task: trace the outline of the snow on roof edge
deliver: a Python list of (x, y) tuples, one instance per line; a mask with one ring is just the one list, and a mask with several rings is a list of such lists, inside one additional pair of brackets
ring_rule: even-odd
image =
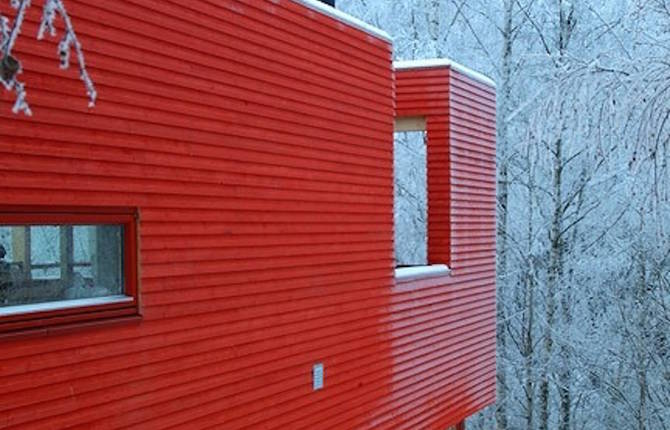
[(388, 33), (361, 20), (333, 7), (327, 5), (317, 0), (292, 0), (295, 2), (303, 5), (311, 9), (359, 29), (371, 35), (382, 39), (388, 42), (392, 43), (392, 39)]
[(423, 60), (395, 61), (393, 63), (394, 69), (416, 69), (442, 67), (449, 67), (463, 74), (483, 83), (491, 86), (495, 88), (496, 84), (492, 79), (485, 75), (469, 68), (461, 64), (449, 59), (425, 59)]

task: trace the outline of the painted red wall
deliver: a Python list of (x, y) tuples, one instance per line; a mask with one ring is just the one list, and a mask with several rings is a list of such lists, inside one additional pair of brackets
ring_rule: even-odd
[(429, 428), (439, 429), (454, 423), (495, 402), (495, 204), (495, 88), (449, 66), (396, 70), (397, 117), (422, 116), (426, 118), (428, 203), (428, 257), (431, 264), (448, 264), (452, 271), (447, 277), (399, 283), (394, 289), (392, 310), (396, 314), (410, 306), (412, 320), (424, 322), (413, 329), (412, 335), (420, 339), (411, 344), (424, 354), (417, 361), (430, 370), (416, 376), (411, 386), (419, 393), (413, 410), (417, 417), (411, 423), (417, 426), (429, 424)]
[[(34, 41), (41, 2), (36, 1), (18, 47), (34, 117), (12, 116), (10, 95), (3, 93), (0, 102), (0, 204), (138, 207), (140, 216), (142, 322), (93, 328), (41, 337), (0, 340), (0, 428), (51, 429), (167, 429), (284, 429), (441, 429), (491, 401), (493, 289), (488, 223), (472, 239), (456, 212), (488, 208), (490, 193), (482, 194), (483, 204), (467, 203), (468, 184), (451, 183), (452, 193), (463, 197), (452, 203), (453, 229), (451, 243), (455, 277), (435, 285), (394, 285), (392, 186), (393, 79), (390, 44), (290, 0), (188, 1), (126, 0), (117, 2), (70, 0), (66, 1), (86, 51), (90, 72), (99, 89), (99, 104), (90, 112), (76, 72), (58, 70), (55, 43)], [(474, 145), (461, 151), (490, 176), (490, 148), (472, 156)], [(312, 391), (311, 369), (315, 362), (325, 363), (325, 390)]]

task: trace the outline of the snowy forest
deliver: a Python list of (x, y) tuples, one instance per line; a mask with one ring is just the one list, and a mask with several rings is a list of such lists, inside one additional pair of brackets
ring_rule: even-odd
[(468, 422), (468, 429), (670, 429), (670, 414), (670, 142), (670, 2), (666, 0), (494, 0), (339, 0), (337, 7), (389, 32), (394, 39), (396, 60), (448, 57), (491, 76), (497, 83), (498, 111), (498, 404)]

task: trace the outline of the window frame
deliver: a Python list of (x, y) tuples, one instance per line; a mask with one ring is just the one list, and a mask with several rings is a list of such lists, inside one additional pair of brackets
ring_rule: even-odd
[[(138, 247), (138, 227), (139, 217), (136, 209), (126, 208), (72, 207), (4, 206), (0, 206), (0, 225), (7, 226), (48, 225), (77, 225), (108, 224), (121, 225), (123, 229), (123, 270), (124, 282), (122, 294), (126, 299), (105, 303), (77, 306), (66, 306), (56, 309), (0, 315), (0, 337), (9, 334), (36, 331), (49, 331), (54, 329), (87, 323), (93, 323), (139, 316)], [(45, 303), (58, 303), (58, 301), (42, 302)]]
[[(430, 185), (431, 174), (430, 167), (430, 150), (429, 146), (430, 136), (428, 124), (428, 115), (414, 115), (410, 116), (396, 116), (394, 120), (394, 140), (397, 132), (424, 132), (424, 143), (426, 147), (426, 214), (427, 218), (426, 231), (426, 265), (395, 266), (394, 277), (397, 282), (406, 282), (430, 278), (447, 276), (451, 275), (451, 270), (447, 262), (432, 262), (430, 257), (431, 255), (430, 237), (431, 200)], [(397, 265), (397, 259), (395, 259), (396, 250), (395, 235), (395, 220), (394, 222), (394, 259)], [(395, 215), (395, 194), (394, 196), (394, 217)], [(394, 165), (395, 163), (395, 151), (394, 153)]]

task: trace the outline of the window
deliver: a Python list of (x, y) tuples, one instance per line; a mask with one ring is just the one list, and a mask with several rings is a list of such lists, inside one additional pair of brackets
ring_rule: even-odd
[[(444, 225), (450, 223), (444, 214), (444, 201), (434, 199), (432, 208), (428, 199), (442, 194), (439, 187), (443, 181), (436, 181), (436, 175), (442, 170), (432, 170), (432, 183), (439, 186), (433, 190), (433, 197), (429, 197), (429, 185), (430, 181), (428, 139), (430, 134), (426, 132), (426, 117), (397, 117), (395, 121), (394, 152), (394, 235), (396, 264), (395, 277), (398, 282), (429, 277), (438, 277), (448, 275), (450, 271), (443, 254), (438, 252), (445, 241)], [(432, 158), (434, 167), (439, 159)], [(429, 237), (429, 230), (437, 234)]]
[(427, 174), (425, 132), (395, 132), (394, 147), (394, 223), (396, 266), (401, 267), (427, 265)]
[(95, 321), (137, 314), (136, 219), (134, 211), (118, 209), (90, 209), (0, 208), (0, 333), (34, 329), (45, 329), (72, 323)]

